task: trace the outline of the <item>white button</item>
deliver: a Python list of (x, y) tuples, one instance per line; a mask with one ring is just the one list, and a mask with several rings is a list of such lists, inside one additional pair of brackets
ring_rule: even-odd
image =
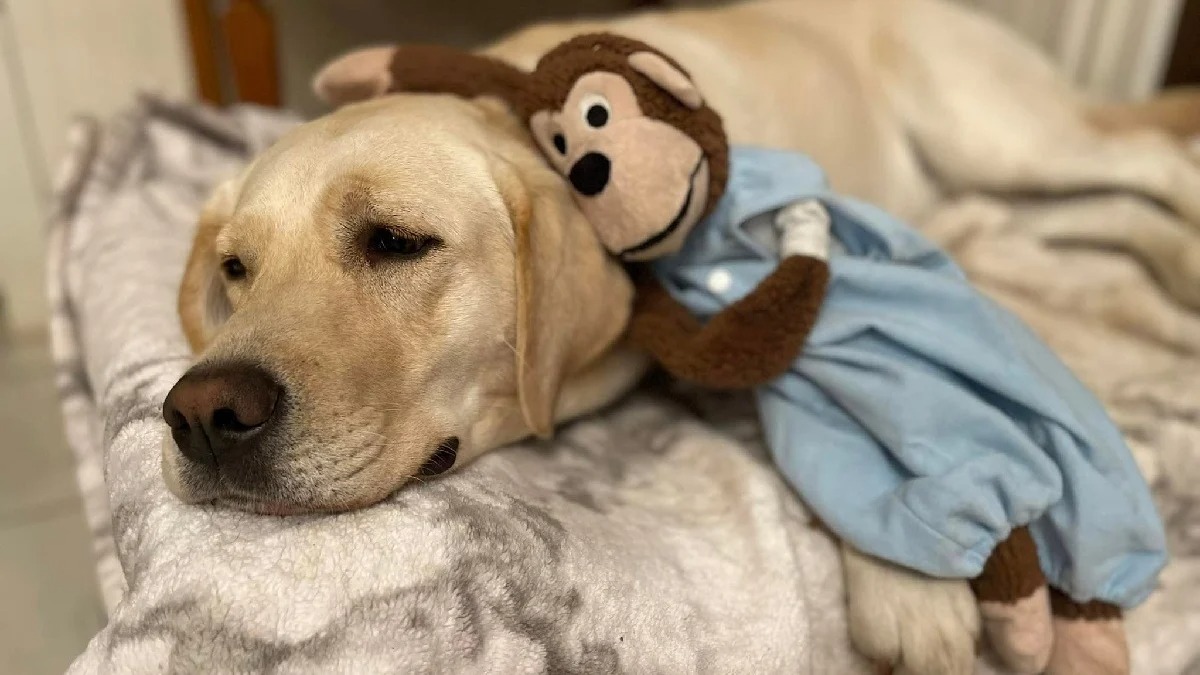
[(721, 294), (729, 290), (732, 284), (732, 276), (728, 271), (722, 268), (718, 268), (709, 273), (707, 280), (707, 284), (710, 291), (717, 294)]

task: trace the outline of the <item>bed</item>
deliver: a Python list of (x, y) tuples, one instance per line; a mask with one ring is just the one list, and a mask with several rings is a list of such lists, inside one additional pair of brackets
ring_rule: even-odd
[[(182, 505), (166, 492), (159, 473), (161, 399), (190, 359), (175, 316), (175, 292), (199, 205), (214, 184), (296, 122), (284, 113), (245, 105), (221, 111), (147, 98), (111, 125), (80, 122), (56, 189), (48, 278), (54, 305), (52, 335), (68, 441), (75, 452), (109, 621), (71, 668), (76, 673), (147, 672), (722, 672), (870, 673), (847, 642), (837, 547), (769, 467), (762, 449), (751, 403), (743, 396), (704, 394), (656, 377), (614, 406), (567, 426), (552, 441), (517, 443), (444, 478), (408, 487), (375, 508), (338, 516), (274, 518)], [(968, 195), (945, 204), (924, 229), (952, 250), (983, 289), (1027, 320), (1103, 399), (1128, 436), (1168, 524), (1172, 558), (1156, 594), (1128, 618), (1135, 674), (1200, 674), (1200, 387), (1200, 317), (1173, 304), (1134, 260), (1118, 252), (1057, 246), (1056, 234), (1072, 223), (1120, 208), (1137, 217), (1153, 217), (1154, 206), (1112, 196), (1020, 203)], [(984, 657), (979, 672), (995, 672)]]

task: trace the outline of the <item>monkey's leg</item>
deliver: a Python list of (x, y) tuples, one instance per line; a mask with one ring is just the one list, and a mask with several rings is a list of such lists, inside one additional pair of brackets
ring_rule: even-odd
[(1120, 607), (1101, 601), (1078, 603), (1059, 590), (1050, 588), (1050, 599), (1054, 628), (1054, 646), (1046, 671), (1047, 675), (1128, 675), (1131, 671), (1130, 656)]
[(979, 606), (985, 634), (1005, 665), (1017, 673), (1042, 673), (1050, 659), (1055, 636), (1051, 618), (1049, 589), (1040, 567), (1035, 544), (1026, 527), (1018, 527), (994, 549), (979, 577), (971, 581)]

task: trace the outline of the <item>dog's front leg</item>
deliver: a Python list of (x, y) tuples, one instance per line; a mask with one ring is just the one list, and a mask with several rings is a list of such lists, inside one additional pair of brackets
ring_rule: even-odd
[(894, 666), (893, 675), (966, 675), (973, 672), (980, 621), (977, 603), (966, 580), (936, 579), (861, 553), (843, 542), (842, 551), (851, 638), (858, 649), (870, 658)]

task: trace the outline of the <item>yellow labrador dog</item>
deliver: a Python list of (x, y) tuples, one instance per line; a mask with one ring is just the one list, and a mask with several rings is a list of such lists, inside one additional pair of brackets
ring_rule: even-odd
[(173, 437), (164, 449), (164, 473), (172, 491), (189, 501), (217, 499), (240, 507), (273, 513), (351, 509), (377, 502), (422, 471), (470, 460), (479, 453), (534, 433), (548, 436), (556, 421), (597, 408), (627, 389), (643, 371), (643, 359), (617, 347), (630, 309), (631, 285), (618, 265), (607, 257), (558, 176), (540, 158), (504, 109), (444, 97), (396, 97), (352, 107), (296, 129), (219, 190), (204, 209), (181, 287), (179, 309), (188, 341), (201, 358), (172, 389), (163, 409)]
[[(376, 502), (415, 477), (445, 470), (526, 435), (549, 434), (557, 422), (595, 409), (625, 392), (643, 372), (644, 360), (620, 347), (632, 289), (517, 121), (499, 102), (401, 94), (350, 105), (298, 128), (218, 190), (204, 210), (180, 293), (179, 314), (198, 361), (173, 388), (163, 408), (171, 433), (162, 454), (166, 482), (183, 500), (219, 502), (266, 513), (347, 510)], [(805, 151), (825, 165), (835, 186), (910, 219), (918, 217), (946, 190), (1059, 192), (1111, 188), (1135, 192), (1165, 204), (1190, 222), (1200, 222), (1200, 171), (1171, 140), (1155, 133), (1102, 132), (1083, 105), (1036, 52), (985, 19), (936, 0), (769, 0), (716, 9), (647, 14), (610, 21), (543, 25), (510, 36), (485, 51), (529, 69), (547, 48), (578, 32), (609, 29), (653, 43), (683, 62), (724, 117), (732, 141)], [(854, 638), (867, 653), (919, 673), (959, 673), (971, 670), (979, 616), (965, 582), (926, 579), (847, 550), (847, 581)], [(368, 97), (387, 88), (382, 50), (367, 49), (335, 61), (316, 79), (317, 90), (333, 102)]]

